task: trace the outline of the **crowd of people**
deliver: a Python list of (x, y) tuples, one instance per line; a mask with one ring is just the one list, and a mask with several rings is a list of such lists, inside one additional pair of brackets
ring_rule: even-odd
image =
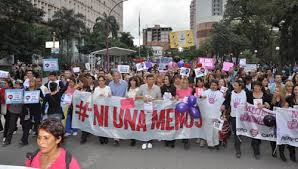
[[(241, 139), (236, 134), (236, 114), (240, 111), (244, 111), (242, 106), (233, 106), (233, 100), (238, 99), (241, 103), (238, 105), (243, 105), (247, 103), (253, 104), (253, 99), (262, 99), (262, 103), (259, 108), (273, 109), (273, 107), (292, 107), (298, 104), (298, 74), (294, 73), (287, 76), (277, 71), (273, 73), (271, 69), (262, 70), (260, 69), (247, 72), (238, 66), (225, 73), (220, 69), (210, 71), (201, 77), (197, 78), (193, 69), (191, 69), (189, 76), (185, 77), (181, 76), (178, 69), (159, 72), (156, 68), (152, 67), (146, 71), (131, 71), (131, 73), (123, 74), (117, 71), (106, 72), (101, 67), (92, 73), (83, 69), (79, 72), (74, 73), (69, 69), (64, 70), (59, 73), (55, 72), (50, 72), (48, 76), (48, 82), (44, 83), (39, 71), (32, 69), (27, 69), (25, 74), (21, 75), (13, 73), (11, 78), (2, 79), (0, 92), (1, 112), (5, 117), (4, 126), (0, 122), (0, 130), (3, 131), (3, 146), (10, 146), (13, 135), (18, 129), (17, 122), (19, 118), (22, 128), (22, 137), (19, 145), (24, 146), (29, 144), (28, 139), (31, 132), (34, 136), (38, 135), (39, 128), (44, 119), (54, 118), (60, 120), (66, 118), (65, 136), (78, 135), (78, 129), (72, 128), (71, 122), (72, 112), (71, 105), (65, 118), (61, 105), (65, 97), (70, 96), (77, 90), (94, 93), (95, 96), (109, 97), (112, 96), (127, 97), (148, 102), (166, 97), (170, 97), (174, 100), (182, 100), (186, 97), (193, 95), (201, 99), (209, 96), (205, 93), (212, 92), (220, 93), (225, 99), (224, 103), (219, 107), (222, 112), (222, 117), (225, 121), (223, 129), (219, 137), (220, 142), (216, 145), (207, 143), (205, 139), (199, 138), (195, 141), (202, 147), (206, 146), (210, 149), (217, 149), (221, 146), (226, 147), (229, 136), (233, 135), (235, 149), (237, 158), (241, 158)], [(5, 90), (8, 89), (40, 90), (40, 103), (30, 104), (17, 104), (5, 105)], [(278, 145), (279, 155), (282, 161), (288, 161), (284, 153), (286, 146), (289, 151), (290, 160), (296, 162), (295, 147), (288, 145)], [(260, 146), (261, 140), (255, 139), (251, 139), (252, 150), (256, 159), (260, 159)], [(119, 147), (121, 140), (112, 138), (98, 137), (100, 144), (108, 144), (109, 140), (112, 140), (115, 146)], [(90, 134), (82, 130), (80, 143), (85, 144)], [(153, 141), (142, 142), (142, 150), (153, 148)], [(275, 142), (270, 142), (272, 149), (272, 156), (277, 157)], [(165, 141), (165, 146), (175, 148), (175, 140), (170, 141)], [(189, 139), (183, 139), (184, 148), (189, 149), (191, 143)], [(130, 140), (130, 145), (133, 146), (137, 145), (137, 140)]]

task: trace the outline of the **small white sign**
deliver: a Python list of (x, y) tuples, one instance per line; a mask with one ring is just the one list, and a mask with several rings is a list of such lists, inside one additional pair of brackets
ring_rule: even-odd
[(196, 78), (204, 77), (206, 74), (206, 69), (202, 68), (198, 68), (196, 69), (195, 70)]
[(59, 70), (58, 59), (54, 58), (55, 59), (43, 59), (43, 71), (48, 71), (46, 72), (53, 71), (57, 71)]
[(190, 69), (189, 68), (181, 67), (180, 70), (180, 75), (185, 77), (189, 77), (190, 71)]
[(80, 71), (80, 67), (74, 67), (72, 68), (74, 73), (79, 73)]
[(131, 68), (127, 65), (118, 65), (118, 71), (121, 73), (129, 73), (130, 69)]
[(260, 107), (258, 106), (263, 105), (263, 99), (253, 99), (253, 102), (255, 107)]
[(245, 59), (240, 59), (239, 65), (240, 63), (240, 67), (245, 67), (246, 65), (246, 59), (244, 58)]
[(0, 70), (0, 78), (8, 78), (9, 74), (9, 72)]
[(220, 119), (215, 119), (213, 125), (214, 128), (220, 131), (221, 131), (223, 127), (224, 121)]
[(140, 63), (136, 64), (137, 71), (140, 71), (148, 69), (147, 68), (145, 62)]
[(90, 63), (85, 63), (85, 67), (89, 72), (91, 69)]
[(222, 86), (220, 90), (220, 92), (224, 93), (229, 89), (226, 87)]
[(26, 104), (30, 104), (39, 103), (40, 99), (40, 90), (35, 90), (37, 91), (25, 91), (24, 94), (24, 103)]

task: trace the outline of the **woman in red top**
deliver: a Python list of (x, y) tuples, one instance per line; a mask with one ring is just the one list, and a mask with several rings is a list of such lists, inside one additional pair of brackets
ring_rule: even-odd
[(81, 169), (76, 159), (71, 155), (64, 149), (60, 147), (63, 142), (64, 136), (64, 128), (61, 122), (54, 118), (50, 118), (44, 121), (43, 121), (39, 128), (38, 133), (37, 141), (39, 148), (38, 153), (33, 155), (34, 154), (27, 155), (26, 164), (27, 167), (30, 167), (42, 169)]

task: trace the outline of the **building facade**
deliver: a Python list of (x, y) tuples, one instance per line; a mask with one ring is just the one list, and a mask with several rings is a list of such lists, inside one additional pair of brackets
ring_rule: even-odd
[[(75, 13), (79, 13), (85, 16), (85, 21), (84, 21), (87, 27), (92, 28), (96, 22), (96, 18), (100, 16), (103, 16), (103, 13), (109, 14), (110, 10), (119, 2), (122, 0), (28, 0), (36, 7), (42, 9), (45, 13), (44, 18), (43, 18), (46, 22), (52, 19), (53, 16), (55, 12), (63, 8), (70, 9), (74, 9)], [(111, 15), (113, 15), (116, 19), (119, 25), (121, 33), (123, 30), (123, 4), (121, 3), (112, 11)]]
[(195, 37), (195, 43), (197, 48), (205, 42), (211, 37), (211, 31), (214, 23), (219, 22), (223, 17), (227, 0), (192, 0), (190, 7), (190, 24), (191, 30), (192, 30)]
[(170, 27), (162, 27), (159, 25), (155, 25), (154, 27), (146, 28), (148, 29), (143, 29), (143, 45), (152, 47), (153, 46), (159, 46), (166, 50), (170, 49), (170, 32), (172, 32), (172, 28)]

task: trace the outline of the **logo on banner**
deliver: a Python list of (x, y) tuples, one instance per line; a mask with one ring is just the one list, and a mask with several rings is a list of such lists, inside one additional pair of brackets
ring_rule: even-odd
[(47, 67), (49, 67), (49, 64), (47, 63), (44, 65)]
[(13, 99), (13, 95), (8, 95), (9, 100), (10, 99)]
[(216, 101), (216, 95), (213, 95), (213, 94), (209, 96), (208, 101), (210, 104), (214, 104)]
[(252, 129), (251, 128), (250, 133), (252, 137), (256, 137), (259, 133), (260, 132), (256, 129)]
[(30, 98), (30, 96), (26, 96), (26, 99), (29, 100)]

